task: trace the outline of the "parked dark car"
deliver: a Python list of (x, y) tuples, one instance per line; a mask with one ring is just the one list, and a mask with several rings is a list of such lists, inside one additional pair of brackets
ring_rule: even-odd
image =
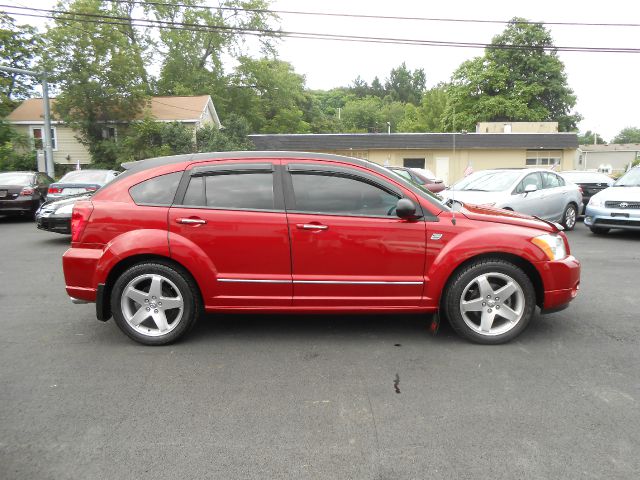
[(372, 162), (334, 155), (287, 152), (227, 152), (192, 154), (146, 160), (123, 165), (128, 171), (73, 208), (71, 246), (62, 257), (67, 292), (75, 303), (95, 302), (97, 318), (104, 321), (112, 316), (120, 329), (133, 340), (150, 345), (168, 344), (184, 335), (204, 312), (326, 313), (435, 313), (442, 310), (457, 333), (477, 343), (496, 344), (511, 340), (524, 330), (539, 306), (544, 313), (564, 308), (578, 295), (581, 264), (571, 255), (567, 237), (556, 224), (505, 210), (444, 202), (429, 191)]
[(111, 170), (100, 170), (88, 169), (86, 170), (78, 170), (72, 171), (66, 174), (57, 182), (51, 184), (48, 190), (47, 199), (49, 200), (87, 192), (93, 192), (115, 178), (119, 172)]
[(432, 192), (437, 193), (445, 189), (446, 187), (443, 181), (430, 176), (426, 174), (427, 170), (402, 167), (386, 167), (399, 175), (412, 182), (422, 186)]
[(563, 171), (560, 174), (564, 179), (581, 187), (583, 198), (583, 207), (580, 214), (584, 214), (587, 206), (592, 196), (614, 184), (614, 180), (605, 174), (599, 172), (585, 171)]
[(35, 216), (36, 212), (46, 197), (49, 185), (54, 181), (44, 173), (27, 171), (21, 171), (19, 172), (4, 172), (0, 173), (0, 214), (11, 215), (26, 215)]
[(63, 234), (71, 234), (71, 219), (73, 207), (78, 200), (88, 200), (94, 192), (88, 192), (58, 199), (51, 200), (44, 203), (36, 213), (35, 218), (37, 228), (43, 230)]

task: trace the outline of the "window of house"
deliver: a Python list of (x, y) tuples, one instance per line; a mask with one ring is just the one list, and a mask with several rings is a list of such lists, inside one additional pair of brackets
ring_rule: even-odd
[(295, 211), (315, 213), (322, 213), (338, 215), (371, 216), (390, 216), (395, 215), (395, 207), (399, 197), (383, 189), (358, 179), (336, 175), (293, 173), (292, 177), (295, 199)]
[(551, 167), (556, 165), (560, 165), (562, 157), (562, 151), (541, 150), (539, 151), (526, 151), (526, 166), (534, 167), (537, 166), (546, 166)]
[[(40, 127), (33, 127), (31, 131), (32, 132), (32, 136), (34, 143), (34, 148), (37, 150), (44, 150), (44, 129)], [(52, 149), (57, 151), (57, 144), (56, 127), (51, 128)]]
[(102, 138), (106, 140), (116, 140), (117, 136), (116, 128), (114, 127), (104, 127), (102, 130)]
[(404, 158), (403, 161), (403, 166), (406, 168), (419, 168), (424, 169), (425, 167), (425, 158)]

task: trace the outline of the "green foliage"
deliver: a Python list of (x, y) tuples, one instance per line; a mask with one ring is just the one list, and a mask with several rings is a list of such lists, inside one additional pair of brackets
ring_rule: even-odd
[[(105, 147), (102, 135), (103, 127), (109, 122), (131, 120), (142, 108), (149, 92), (144, 62), (143, 43), (133, 28), (108, 24), (81, 23), (68, 16), (55, 18), (54, 25), (47, 33), (47, 44), (45, 66), (47, 70), (56, 72), (52, 80), (63, 90), (55, 105), (55, 111), (60, 118), (77, 131), (79, 140), (87, 146), (94, 162), (112, 166), (115, 160), (110, 147)], [(73, 12), (124, 17), (130, 18), (131, 5), (93, 0), (61, 0), (58, 5), (59, 9)]]
[(160, 156), (192, 153), (196, 151), (194, 130), (190, 127), (178, 122), (158, 122), (148, 117), (141, 121), (131, 124), (124, 139), (119, 143), (109, 140), (105, 140), (99, 143), (100, 147), (105, 149), (103, 153), (107, 156), (115, 156), (117, 163), (121, 163)]
[(391, 123), (391, 132), (397, 131), (397, 127), (404, 117), (405, 109), (404, 105), (400, 102), (396, 102), (387, 100), (383, 100), (378, 97), (369, 96), (361, 99), (354, 99), (347, 102), (342, 111), (342, 125), (345, 132), (367, 132), (371, 133), (382, 132), (388, 132), (388, 127), (387, 122)]
[(438, 85), (424, 93), (420, 105), (416, 107), (411, 104), (407, 104), (405, 110), (405, 116), (398, 126), (398, 130), (404, 132), (443, 132), (443, 126), (442, 122), (448, 99), (445, 85)]
[(249, 124), (245, 118), (234, 114), (230, 114), (225, 122), (223, 129), (219, 129), (213, 124), (209, 124), (196, 130), (196, 143), (198, 152), (237, 151), (252, 150), (254, 147), (252, 142), (248, 139), (249, 129)]
[[(576, 97), (568, 86), (564, 66), (553, 49), (553, 42), (550, 34), (543, 25), (523, 23), (523, 19), (513, 18), (503, 33), (495, 37), (483, 56), (464, 62), (453, 74), (451, 83), (447, 91), (450, 100), (444, 115), (444, 126), (446, 130), (473, 130), (477, 122), (486, 121), (558, 121), (560, 131), (573, 131), (581, 117), (571, 111), (576, 103)], [(512, 46), (518, 48), (499, 48), (504, 46)]]
[[(20, 69), (33, 70), (42, 44), (35, 28), (27, 25), (16, 25), (14, 19), (0, 12), (0, 65)], [(15, 106), (15, 100), (26, 98), (33, 94), (34, 88), (38, 82), (37, 78), (30, 76), (16, 74), (0, 71), (0, 117), (6, 116)]]
[(599, 133), (595, 132), (590, 131), (592, 130), (588, 130), (584, 133), (578, 133), (578, 145), (590, 145), (594, 144), (594, 139), (596, 144), (605, 144), (607, 143)]
[(619, 132), (614, 138), (611, 143), (619, 144), (632, 143), (640, 143), (640, 128), (634, 127), (626, 127)]
[(304, 77), (296, 73), (290, 63), (270, 58), (254, 59), (247, 57), (241, 57), (237, 68), (231, 80), (229, 95), (235, 113), (243, 115), (250, 124), (251, 131), (265, 133), (305, 133), (310, 131), (309, 123), (305, 121), (302, 107), (306, 104), (307, 100), (304, 89)]
[(407, 68), (404, 62), (398, 68), (392, 69), (390, 75), (385, 84), (385, 90), (387, 94), (394, 101), (409, 103), (416, 105), (420, 103), (421, 99), (426, 87), (426, 76), (423, 69), (418, 69), (412, 72)]
[(27, 137), (18, 133), (13, 127), (4, 121), (0, 120), (0, 171), (33, 170), (37, 170), (36, 152), (32, 150)]

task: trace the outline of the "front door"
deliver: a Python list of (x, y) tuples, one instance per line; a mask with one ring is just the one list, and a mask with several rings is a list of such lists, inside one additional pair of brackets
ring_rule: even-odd
[(418, 203), (412, 193), (401, 189), (378, 176), (360, 169), (283, 161), (289, 165), (284, 176), (285, 194), (291, 244), (294, 305), (324, 309), (335, 307), (409, 307), (419, 305), (422, 299), (424, 281), (426, 238), (425, 222), (402, 220), (395, 215), (395, 206), (399, 198), (406, 197)]
[(245, 163), (216, 161), (187, 170), (188, 179), (182, 181), (181, 188), (185, 192), (169, 210), (169, 229), (172, 234), (180, 235), (200, 249), (209, 257), (213, 265), (210, 280), (215, 287), (213, 297), (204, 299), (208, 306), (262, 308), (272, 306), (290, 306), (292, 295), (290, 249), (286, 215), (277, 166), (280, 161), (268, 159)]

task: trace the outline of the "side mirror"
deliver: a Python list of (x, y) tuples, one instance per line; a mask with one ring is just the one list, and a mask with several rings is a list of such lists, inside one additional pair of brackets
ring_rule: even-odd
[(402, 198), (398, 200), (396, 207), (396, 214), (399, 218), (406, 219), (418, 219), (423, 215), (416, 214), (416, 206), (410, 199)]
[(537, 191), (537, 186), (533, 184), (528, 184), (527, 186), (526, 184), (524, 191), (526, 194)]

